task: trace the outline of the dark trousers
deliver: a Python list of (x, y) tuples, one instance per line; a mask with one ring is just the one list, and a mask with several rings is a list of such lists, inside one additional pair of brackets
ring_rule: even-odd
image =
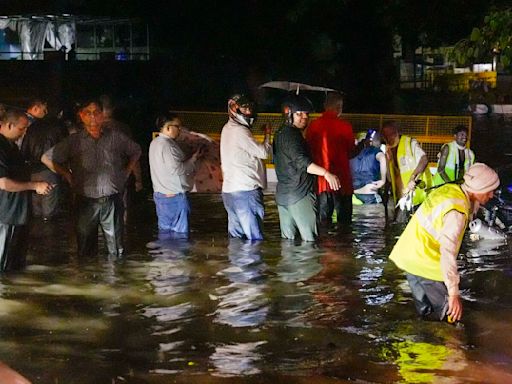
[(99, 198), (89, 198), (82, 196), (77, 196), (77, 207), (78, 211), (77, 226), (77, 235), (78, 253), (80, 256), (87, 255), (95, 255), (98, 251), (98, 226), (101, 227), (109, 254), (113, 256), (121, 256), (123, 252), (123, 224), (124, 206), (121, 192), (110, 196)]
[(45, 181), (55, 186), (53, 188), (47, 195), (40, 195), (34, 192), (32, 194), (32, 208), (33, 216), (37, 217), (50, 218), (56, 214), (59, 208), (60, 190), (61, 189), (60, 182), (60, 177), (48, 169), (40, 172), (31, 174), (31, 181)]
[(411, 289), (417, 311), (419, 315), (428, 320), (437, 320), (441, 321), (445, 318), (448, 307), (448, 294), (446, 286), (443, 282), (430, 280), (413, 274), (406, 273), (407, 280)]
[(26, 263), (26, 255), (28, 247), (28, 227), (25, 225), (21, 225), (17, 226), (8, 224), (0, 223), (0, 271), (3, 272), (11, 270), (17, 270), (23, 268)]
[(328, 225), (332, 223), (332, 217), (334, 210), (336, 210), (337, 216), (337, 222), (342, 225), (350, 225), (352, 221), (352, 195), (342, 195), (336, 192), (323, 192), (317, 197), (318, 211), (318, 218), (321, 224), (326, 224)]

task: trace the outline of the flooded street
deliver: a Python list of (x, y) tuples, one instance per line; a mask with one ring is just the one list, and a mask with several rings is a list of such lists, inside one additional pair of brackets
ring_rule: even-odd
[(126, 231), (129, 253), (121, 260), (109, 260), (107, 256), (77, 260), (71, 223), (66, 216), (55, 223), (33, 222), (28, 268), (21, 273), (3, 276), (0, 281), (0, 326), (1, 338), (0, 359), (36, 383), (331, 383), (339, 382), (408, 383), (512, 382), (512, 266), (509, 244), (496, 250), (478, 249), (466, 239), (460, 264), (465, 305), (464, 327), (418, 321), (404, 276), (387, 258), (402, 227), (386, 224), (382, 207), (355, 207), (353, 232), (348, 234), (325, 233), (317, 244), (294, 244), (280, 239), (277, 210), (272, 196), (266, 196), (265, 242), (251, 243), (226, 239), (226, 214), (219, 195), (192, 194), (191, 240), (157, 239), (153, 201), (144, 200), (131, 210)]

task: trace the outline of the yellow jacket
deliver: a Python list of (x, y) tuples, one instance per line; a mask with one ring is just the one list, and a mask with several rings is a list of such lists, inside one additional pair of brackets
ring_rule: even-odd
[[(455, 184), (446, 184), (430, 192), (428, 197), (413, 216), (390, 254), (390, 259), (401, 269), (411, 274), (437, 281), (443, 281), (440, 262), (440, 245), (439, 240), (441, 236), (443, 227), (443, 216), (453, 209), (465, 214), (467, 226), (470, 209), (470, 201), (459, 185)], [(464, 230), (459, 236), (459, 248), (462, 241)]]
[[(420, 159), (417, 159), (414, 155), (411, 144), (412, 140), (410, 136), (401, 135), (397, 150), (397, 154), (398, 168), (400, 172), (400, 178), (404, 187), (407, 185), (413, 172), (416, 168)], [(413, 204), (415, 206), (420, 204), (425, 200), (426, 196), (425, 188), (430, 188), (432, 185), (432, 176), (428, 167), (424, 171), (419, 177), (420, 180), (424, 181), (425, 185), (424, 189), (416, 188), (414, 193)], [(402, 196), (396, 184), (394, 171), (395, 169), (394, 160), (394, 156), (389, 156), (389, 161), (392, 163), (389, 168), (390, 172), (393, 197), (396, 203)]]

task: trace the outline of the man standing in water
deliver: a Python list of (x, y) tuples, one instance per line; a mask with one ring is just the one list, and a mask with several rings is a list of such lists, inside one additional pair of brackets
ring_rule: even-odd
[(102, 110), (99, 102), (94, 100), (88, 100), (83, 103), (79, 113), (84, 129), (76, 134), (71, 135), (46, 152), (42, 157), (41, 161), (51, 170), (60, 174), (72, 187), (77, 196), (77, 239), (79, 255), (92, 255), (97, 253), (98, 240), (98, 224), (102, 228), (109, 254), (113, 256), (121, 256), (123, 252), (123, 218), (124, 208), (122, 198), (127, 178), (133, 170), (141, 154), (141, 147), (119, 130), (102, 127)]
[(295, 239), (297, 229), (303, 241), (314, 241), (318, 234), (316, 214), (316, 196), (314, 190), (314, 175), (323, 176), (332, 191), (340, 190), (340, 182), (337, 176), (312, 161), (306, 142), (302, 134), (308, 123), (309, 114), (312, 110), (311, 102), (301, 95), (289, 95), (283, 104), (283, 112), (285, 116), (285, 124), (276, 133), (274, 139), (274, 152), (275, 168), (278, 181), (276, 195), (282, 237), (288, 239)]
[(328, 226), (332, 223), (332, 214), (336, 210), (338, 224), (346, 226), (350, 225), (352, 221), (352, 195), (353, 191), (352, 178), (349, 161), (355, 146), (355, 141), (352, 126), (349, 122), (341, 118), (343, 107), (343, 98), (341, 94), (336, 92), (329, 92), (323, 105), (325, 110), (320, 118), (313, 120), (306, 132), (306, 139), (314, 162), (337, 176), (340, 181), (341, 187), (336, 191), (330, 188), (328, 181), (321, 174), (317, 178), (316, 188), (319, 220), (321, 224)]
[[(428, 167), (428, 159), (426, 154), (416, 140), (408, 136), (400, 134), (396, 123), (392, 121), (388, 121), (383, 124), (382, 131), (382, 135), (386, 142), (386, 153), (393, 197), (395, 204), (404, 196), (409, 193), (413, 193), (412, 205), (417, 206), (425, 200), (426, 194), (425, 189), (432, 186), (432, 176)], [(407, 217), (406, 212), (398, 209), (395, 212), (395, 219), (399, 222), (407, 222)], [(417, 184), (420, 180), (424, 182), (421, 189)]]
[(482, 163), (475, 163), (464, 176), (464, 183), (460, 185), (450, 183), (433, 190), (412, 217), (390, 255), (390, 259), (401, 269), (405, 271), (419, 315), (426, 319), (454, 322), (461, 319), (463, 306), (459, 293), (459, 277), (456, 260), (465, 230), (471, 215), (477, 212), (479, 206), (487, 203), (493, 196), (494, 192), (499, 185), (499, 178), (494, 170)]
[(159, 135), (151, 142), (149, 149), (149, 162), (154, 194), (154, 200), (157, 214), (159, 231), (166, 233), (174, 233), (188, 236), (189, 230), (189, 222), (190, 206), (187, 194), (192, 188), (195, 163), (200, 154), (200, 151), (195, 152), (188, 160), (176, 141), (182, 129), (182, 122), (176, 114), (168, 112), (157, 117), (156, 124), (160, 131)]
[(29, 207), (29, 191), (36, 191), (36, 193), (44, 195), (49, 193), (52, 189), (51, 185), (44, 181), (30, 181), (30, 171), (26, 165), (15, 142), (24, 135), (29, 124), (29, 120), (23, 112), (9, 109), (0, 116), (0, 272), (19, 268), (24, 266), (28, 239), (28, 230), (27, 226)]
[(221, 164), (223, 175), (222, 195), (225, 208), (228, 215), (228, 232), (230, 237), (252, 240), (263, 240), (262, 225), (264, 216), (263, 191), (266, 186), (266, 170), (264, 161), (270, 154), (271, 149), (270, 140), (270, 127), (266, 127), (264, 141), (261, 143), (255, 140), (251, 132), (255, 116), (254, 111), (254, 103), (247, 96), (240, 94), (235, 94), (228, 101), (228, 108), (229, 120), (222, 129), (220, 142)]
[(434, 184), (439, 185), (457, 180), (461, 180), (464, 174), (475, 161), (475, 156), (473, 151), (466, 147), (468, 139), (468, 129), (462, 125), (457, 125), (453, 131), (454, 139), (453, 141), (442, 146), (438, 163), (437, 173), (434, 178)]

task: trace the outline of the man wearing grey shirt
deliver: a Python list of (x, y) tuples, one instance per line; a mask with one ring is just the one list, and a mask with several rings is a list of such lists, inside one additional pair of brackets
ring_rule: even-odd
[(128, 175), (132, 172), (141, 154), (140, 146), (118, 130), (104, 129), (102, 125), (102, 112), (99, 102), (92, 100), (87, 100), (82, 106), (79, 113), (84, 129), (79, 132), (68, 137), (50, 149), (42, 156), (41, 161), (51, 170), (60, 174), (72, 187), (77, 196), (76, 200), (78, 217), (77, 224), (77, 239), (79, 255), (89, 255), (97, 253), (98, 241), (97, 233), (99, 224), (104, 234), (109, 254), (115, 256), (121, 256), (123, 252), (123, 215), (124, 211), (122, 197)]
[(196, 161), (201, 151), (196, 152), (187, 160), (185, 154), (176, 142), (182, 127), (180, 119), (174, 113), (167, 113), (158, 117), (156, 123), (161, 133), (151, 142), (149, 149), (149, 162), (158, 222), (159, 231), (166, 233), (170, 232), (179, 234), (188, 235), (190, 206), (188, 201), (187, 192), (191, 190), (193, 183), (192, 179)]

